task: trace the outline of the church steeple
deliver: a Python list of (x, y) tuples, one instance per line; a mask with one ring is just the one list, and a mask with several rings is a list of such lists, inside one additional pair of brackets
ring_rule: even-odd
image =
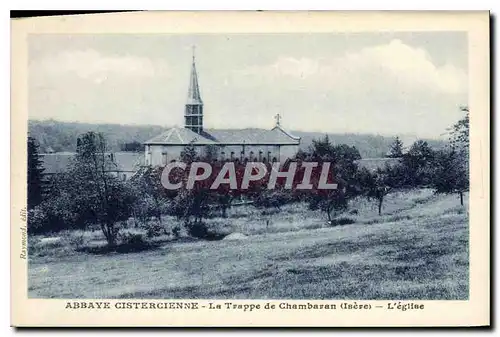
[(200, 93), (197, 74), (195, 62), (194, 46), (193, 48), (192, 65), (191, 69), (190, 78), (187, 101), (185, 107), (185, 127), (197, 133), (201, 133), (203, 130), (203, 104)]

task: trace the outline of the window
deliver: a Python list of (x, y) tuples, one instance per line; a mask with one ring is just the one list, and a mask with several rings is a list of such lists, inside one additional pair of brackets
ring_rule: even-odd
[(225, 153), (226, 152), (222, 151), (220, 156), (221, 158), (221, 160), (225, 160)]
[(259, 162), (262, 162), (263, 161), (262, 154), (263, 156), (263, 151), (260, 150), (259, 153), (259, 159), (258, 157)]
[(236, 153), (232, 152), (230, 154), (230, 159), (233, 160), (234, 160), (234, 156), (235, 154)]
[(168, 153), (164, 152), (162, 154), (162, 165), (166, 165), (167, 163), (167, 154)]
[(253, 161), (254, 157), (254, 152), (252, 151), (250, 151), (249, 158), (250, 161)]

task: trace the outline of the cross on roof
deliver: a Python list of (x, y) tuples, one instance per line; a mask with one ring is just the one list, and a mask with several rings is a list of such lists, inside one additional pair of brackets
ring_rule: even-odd
[(276, 118), (276, 125), (278, 126), (280, 125), (280, 121), (281, 117), (279, 113), (274, 116), (275, 120)]

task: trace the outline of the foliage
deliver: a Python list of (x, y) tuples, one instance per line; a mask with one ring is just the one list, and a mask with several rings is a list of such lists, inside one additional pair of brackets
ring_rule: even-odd
[(86, 216), (86, 222), (99, 224), (109, 245), (111, 246), (115, 245), (118, 232), (118, 227), (115, 226), (117, 222), (126, 220), (130, 215), (130, 210), (135, 198), (129, 186), (119, 180), (111, 174), (114, 168), (111, 159), (107, 154), (105, 141), (103, 135), (92, 132), (88, 132), (78, 139), (76, 160), (70, 169), (69, 174), (71, 178), (68, 182), (72, 187), (73, 194), (74, 199), (81, 208), (80, 213)]
[(468, 190), (469, 186), (468, 172), (467, 168), (468, 164), (460, 154), (459, 152), (452, 148), (438, 152), (435, 162), (435, 168), (434, 173), (433, 186), (436, 190), (437, 193), (459, 193), (461, 200), (461, 205), (463, 205), (463, 193)]
[(166, 234), (167, 234), (167, 231), (165, 227), (162, 223), (158, 221), (150, 220), (151, 221), (147, 221), (144, 227), (146, 230), (146, 237), (151, 238)]
[(204, 147), (204, 150), (202, 156), (203, 161), (210, 163), (211, 162), (216, 161), (219, 156), (219, 150), (217, 146), (215, 145), (208, 145)]
[(149, 243), (146, 239), (143, 234), (137, 233), (132, 233), (126, 232), (119, 235), (120, 243), (116, 248), (117, 251), (121, 253), (137, 252), (149, 249), (153, 246)]
[[(56, 152), (60, 152), (64, 151), (73, 152), (76, 150), (77, 139), (84, 133), (90, 131), (103, 134), (106, 138), (109, 150), (113, 152), (120, 151), (121, 146), (127, 143), (132, 144), (136, 142), (142, 143), (164, 131), (164, 126), (144, 125), (130, 125), (108, 124), (95, 124), (71, 122), (64, 122), (52, 120), (45, 120), (43, 121), (33, 120), (28, 121), (28, 128), (29, 134), (40, 142), (40, 149), (42, 153), (51, 148)], [(142, 151), (145, 148), (141, 146)]]
[[(354, 147), (343, 144), (333, 145), (330, 141), (327, 134), (323, 139), (315, 140), (310, 148), (308, 153), (302, 154), (303, 160), (318, 162), (320, 166), (325, 162), (329, 162), (333, 164), (330, 168), (329, 177), (330, 183), (336, 183), (338, 188), (329, 190), (313, 189), (307, 192), (305, 196), (309, 203), (310, 209), (319, 209), (326, 213), (328, 220), (332, 221), (332, 214), (347, 209), (348, 201), (354, 197), (359, 193), (358, 184), (356, 175), (358, 170), (357, 160), (361, 159), (359, 151)], [(319, 175), (313, 178), (318, 179)]]
[(399, 137), (396, 137), (394, 141), (390, 146), (389, 152), (387, 156), (387, 157), (394, 158), (399, 158), (403, 156), (403, 143), (400, 139)]
[(85, 247), (88, 243), (88, 241), (89, 241), (85, 235), (85, 232), (81, 231), (76, 231), (64, 236), (63, 235), (63, 240), (70, 246), (74, 249), (78, 251)]
[(180, 154), (180, 160), (185, 163), (191, 163), (195, 161), (197, 157), (198, 157), (197, 152), (192, 142), (190, 143), (184, 147)]
[(260, 208), (275, 208), (279, 210), (281, 206), (282, 206), (290, 202), (292, 198), (291, 192), (280, 188), (278, 189), (273, 189), (271, 190), (265, 189), (258, 193), (254, 200), (254, 206)]
[(47, 197), (40, 205), (40, 209), (33, 213), (29, 224), (30, 230), (40, 232), (51, 232), (66, 229), (84, 228), (90, 225), (99, 225), (110, 247), (115, 245), (119, 229), (116, 224), (129, 218), (131, 207), (135, 199), (134, 195), (128, 185), (118, 179), (113, 175), (114, 165), (106, 152), (106, 145), (103, 136), (92, 132), (88, 132), (80, 137), (77, 142), (77, 155), (71, 163), (67, 172), (57, 175), (50, 180)]
[(402, 163), (404, 170), (404, 184), (407, 187), (412, 187), (427, 186), (431, 184), (433, 166), (432, 168), (435, 153), (433, 149), (431, 149), (427, 142), (423, 140), (418, 140), (413, 143), (408, 152), (403, 155), (402, 159)]
[(37, 141), (32, 137), (28, 137), (27, 144), (27, 187), (28, 198), (27, 203), (28, 209), (31, 209), (38, 205), (42, 202), (42, 188), (43, 190), (42, 181), (42, 175), (44, 170), (42, 164), (39, 154), (39, 145)]
[(161, 183), (162, 167), (144, 167), (130, 180), (130, 186), (136, 196), (132, 209), (133, 215), (139, 219), (143, 224), (151, 217), (156, 217), (160, 223), (162, 220), (162, 213), (167, 212), (169, 205), (169, 200), (173, 198), (176, 193), (165, 189)]
[(376, 200), (378, 204), (378, 214), (382, 216), (382, 209), (384, 198), (392, 191), (397, 188), (401, 187), (404, 177), (404, 170), (401, 165), (397, 165), (391, 166), (387, 165), (383, 168), (378, 168), (376, 171), (372, 172), (364, 168), (358, 171), (357, 175), (361, 194), (365, 195), (369, 199)]
[[(114, 152), (119, 151), (121, 146), (126, 143), (133, 143), (134, 141), (142, 143), (151, 138), (159, 134), (165, 130), (164, 126), (154, 125), (130, 125), (108, 124), (94, 124), (70, 122), (63, 122), (52, 120), (39, 121), (31, 119), (28, 123), (29, 132), (31, 136), (39, 140), (41, 152), (45, 152), (50, 148), (57, 152), (64, 151), (74, 152), (76, 148), (76, 142), (79, 135), (88, 131), (92, 131), (101, 133), (106, 137), (109, 150)], [(343, 134), (329, 134), (330, 141), (335, 144), (346, 144), (356, 147), (364, 158), (384, 157), (393, 139), (389, 137), (378, 135), (345, 133)], [(321, 137), (321, 133), (314, 132), (292, 131), (294, 135), (301, 137), (300, 149), (305, 150), (312, 144), (312, 140)], [(443, 142), (434, 140), (427, 140), (432, 147), (440, 148)]]
[(355, 220), (351, 218), (345, 217), (340, 217), (336, 219), (333, 219), (330, 223), (330, 225), (335, 226), (337, 225), (338, 226), (346, 225), (355, 223)]
[(468, 151), (469, 145), (469, 108), (466, 106), (461, 107), (461, 111), (465, 113), (465, 116), (452, 126), (450, 132), (450, 142), (453, 147), (458, 147), (464, 149)]
[(467, 106), (460, 109), (465, 112), (465, 116), (452, 126), (449, 139), (450, 143), (448, 147), (436, 153), (434, 164), (433, 177), (433, 185), (437, 193), (458, 193), (460, 197), (460, 202), (463, 207), (463, 193), (469, 189), (469, 110)]
[(135, 141), (131, 142), (127, 142), (120, 145), (120, 151), (129, 152), (140, 152), (144, 151), (144, 146), (141, 142)]
[(47, 215), (43, 208), (39, 206), (37, 206), (28, 210), (27, 220), (28, 224), (28, 231), (31, 233), (40, 233), (44, 231), (44, 229), (47, 225)]

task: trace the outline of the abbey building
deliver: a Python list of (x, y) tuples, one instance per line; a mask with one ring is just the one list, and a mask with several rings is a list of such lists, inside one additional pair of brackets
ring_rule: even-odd
[(163, 166), (174, 160), (178, 160), (181, 152), (187, 144), (192, 144), (200, 155), (208, 147), (215, 151), (219, 160), (250, 161), (273, 162), (277, 161), (282, 162), (296, 154), (300, 143), (300, 138), (292, 135), (280, 126), (280, 116), (276, 115), (276, 124), (271, 130), (253, 129), (205, 129), (203, 123), (204, 110), (198, 82), (195, 60), (193, 56), (187, 100), (184, 112), (184, 128), (175, 127), (167, 130), (161, 134), (145, 142), (145, 164), (149, 166)]

